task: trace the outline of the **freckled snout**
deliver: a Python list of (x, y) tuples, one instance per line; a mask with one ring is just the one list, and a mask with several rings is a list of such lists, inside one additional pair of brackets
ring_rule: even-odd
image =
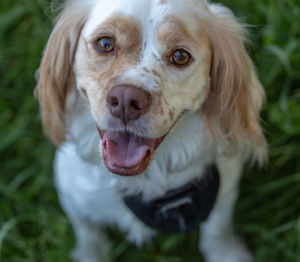
[(137, 120), (140, 116), (148, 111), (151, 105), (151, 94), (139, 88), (128, 86), (117, 86), (112, 89), (108, 94), (106, 99), (110, 111), (112, 115), (122, 120), (125, 125), (132, 120)]

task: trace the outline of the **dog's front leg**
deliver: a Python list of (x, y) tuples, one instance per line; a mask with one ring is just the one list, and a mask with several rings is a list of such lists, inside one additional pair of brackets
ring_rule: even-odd
[(241, 172), (241, 162), (238, 157), (234, 158), (228, 158), (222, 157), (217, 160), (217, 163), (221, 178), (221, 185), (219, 194), (214, 208), (207, 221), (202, 224), (200, 230), (200, 238), (199, 247), (203, 254), (206, 262), (251, 262), (255, 260), (252, 255), (248, 250), (246, 246), (240, 238), (235, 235), (233, 227), (233, 212), (234, 206), (238, 193), (238, 185)]
[(77, 223), (72, 223), (75, 234), (76, 240), (76, 245), (72, 253), (72, 257), (74, 261), (79, 262), (104, 262), (108, 261), (108, 257), (110, 248), (110, 243), (105, 234), (99, 227), (81, 222), (75, 222)]

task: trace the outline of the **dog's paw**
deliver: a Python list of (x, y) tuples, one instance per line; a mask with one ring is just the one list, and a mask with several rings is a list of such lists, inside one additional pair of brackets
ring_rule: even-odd
[(254, 262), (254, 257), (240, 238), (236, 237), (231, 237), (233, 238), (225, 239), (221, 240), (221, 239), (216, 240), (210, 243), (206, 243), (202, 244), (201, 249), (203, 253), (206, 262)]

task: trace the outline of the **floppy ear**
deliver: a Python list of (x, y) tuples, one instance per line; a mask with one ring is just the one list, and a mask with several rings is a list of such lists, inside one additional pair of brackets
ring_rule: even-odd
[(211, 85), (209, 94), (203, 106), (203, 113), (207, 123), (214, 136), (218, 138), (218, 141), (225, 141), (229, 143), (231, 149), (239, 150), (248, 157), (251, 157), (261, 163), (266, 159), (266, 144), (260, 124), (260, 119), (259, 114), (264, 98), (264, 91), (258, 79), (253, 65), (247, 53), (243, 44), (243, 29), (230, 14), (225, 15), (224, 12), (222, 15), (213, 19), (209, 24), (207, 33), (210, 40), (212, 51), (211, 78)]
[(72, 90), (74, 83), (73, 69), (72, 66), (79, 36), (85, 21), (87, 12), (79, 6), (75, 6), (73, 7), (67, 6), (58, 18), (54, 28), (46, 46), (39, 69), (38, 76), (37, 92), (40, 106), (41, 115), (44, 131), (51, 139), (53, 143), (57, 146), (65, 140), (65, 120), (64, 118), (66, 102), (66, 98), (68, 94)]

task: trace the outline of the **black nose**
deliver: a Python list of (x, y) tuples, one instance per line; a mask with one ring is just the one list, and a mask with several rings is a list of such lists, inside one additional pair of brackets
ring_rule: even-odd
[(147, 92), (139, 88), (128, 86), (117, 86), (110, 91), (107, 96), (107, 100), (108, 106), (112, 115), (122, 120), (125, 124), (132, 120), (137, 120), (140, 116), (148, 111), (151, 105), (151, 95)]

